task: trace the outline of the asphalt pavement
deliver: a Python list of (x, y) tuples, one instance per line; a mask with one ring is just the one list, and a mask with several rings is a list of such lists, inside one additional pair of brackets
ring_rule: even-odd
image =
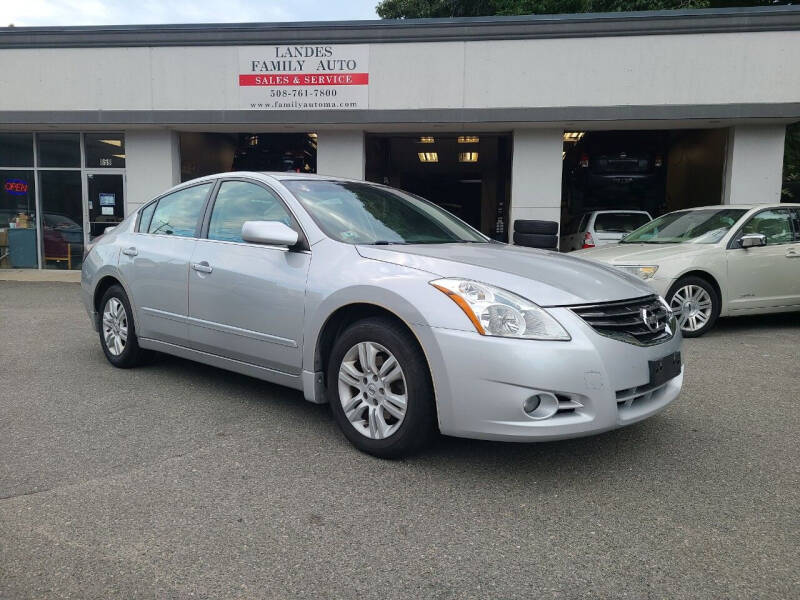
[(77, 284), (0, 282), (0, 598), (529, 598), (799, 598), (800, 589), (800, 313), (724, 320), (709, 336), (685, 342), (686, 381), (683, 395), (663, 413), (642, 423), (599, 436), (568, 441), (523, 445), (442, 438), (427, 452), (410, 460), (386, 462), (356, 452), (338, 431), (327, 406), (309, 405), (297, 392), (168, 356), (138, 370), (115, 370), (106, 361), (80, 302)]

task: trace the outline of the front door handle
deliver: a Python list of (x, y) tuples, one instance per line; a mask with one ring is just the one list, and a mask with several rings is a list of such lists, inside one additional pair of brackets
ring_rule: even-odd
[(128, 247), (130, 248), (123, 249), (122, 252), (124, 254), (131, 257), (134, 257), (138, 255), (138, 251), (137, 248), (133, 247)]
[(203, 261), (199, 263), (192, 263), (192, 269), (199, 272), (204, 273), (210, 273), (214, 270), (206, 261)]

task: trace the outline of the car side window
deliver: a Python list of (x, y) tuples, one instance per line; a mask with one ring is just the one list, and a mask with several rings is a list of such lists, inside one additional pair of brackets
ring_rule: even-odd
[(208, 239), (226, 241), (242, 242), (241, 231), (245, 221), (279, 221), (292, 228), (292, 218), (281, 200), (269, 190), (263, 187), (252, 183), (240, 181), (225, 181), (221, 185), (214, 203), (208, 230)]
[(791, 209), (790, 212), (792, 222), (794, 231), (794, 242), (800, 242), (800, 209)]
[(766, 237), (767, 245), (773, 245), (791, 243), (794, 239), (794, 235), (788, 210), (764, 210), (754, 215), (743, 227), (740, 235), (755, 234), (762, 234)]
[(577, 231), (582, 232), (586, 231), (588, 227), (588, 223), (591, 216), (591, 213), (586, 213), (588, 214), (584, 214), (580, 221)]
[(153, 213), (157, 205), (157, 202), (153, 202), (142, 210), (140, 217), (139, 224), (137, 231), (140, 232), (147, 232), (151, 221)]
[(164, 196), (158, 201), (150, 222), (147, 232), (152, 234), (171, 235), (182, 237), (194, 237), (201, 215), (205, 200), (213, 184), (207, 183), (183, 189)]

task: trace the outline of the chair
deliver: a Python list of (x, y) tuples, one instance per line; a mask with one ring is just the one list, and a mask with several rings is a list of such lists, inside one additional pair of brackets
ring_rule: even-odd
[(71, 247), (67, 240), (59, 233), (52, 229), (44, 228), (44, 261), (54, 261), (58, 263), (66, 261), (67, 269), (72, 269)]

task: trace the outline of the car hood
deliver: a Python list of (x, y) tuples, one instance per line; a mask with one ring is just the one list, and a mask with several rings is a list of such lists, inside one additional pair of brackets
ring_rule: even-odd
[(652, 294), (652, 290), (637, 278), (611, 267), (572, 256), (549, 251), (492, 243), (481, 244), (456, 243), (450, 244), (393, 245), (385, 246), (357, 246), (357, 250), (362, 257), (422, 270), (440, 277), (456, 277), (470, 279), (497, 286), (518, 294), (542, 306), (559, 306), (611, 301), (640, 297)]
[(647, 244), (632, 243), (628, 244), (617, 244), (575, 251), (569, 255), (616, 265), (657, 265), (665, 260), (678, 256), (684, 257), (702, 252), (711, 246), (706, 244), (673, 243), (667, 244)]

